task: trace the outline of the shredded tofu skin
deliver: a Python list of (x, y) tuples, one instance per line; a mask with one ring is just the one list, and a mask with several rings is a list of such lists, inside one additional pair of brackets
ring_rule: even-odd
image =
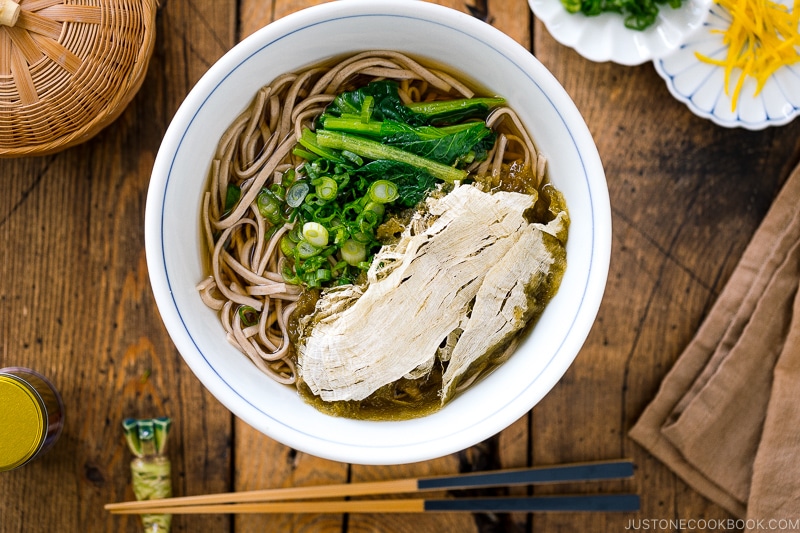
[(735, 110), (745, 80), (748, 76), (756, 79), (756, 88), (753, 96), (758, 95), (764, 85), (773, 73), (782, 67), (800, 62), (800, 0), (794, 0), (792, 9), (780, 3), (769, 0), (719, 0), (715, 2), (730, 14), (731, 23), (727, 29), (710, 31), (723, 34), (723, 43), (728, 47), (725, 59), (720, 61), (696, 52), (696, 56), (702, 61), (725, 68), (725, 92), (730, 96), (731, 78), (738, 72), (738, 78), (733, 89), (731, 109)]

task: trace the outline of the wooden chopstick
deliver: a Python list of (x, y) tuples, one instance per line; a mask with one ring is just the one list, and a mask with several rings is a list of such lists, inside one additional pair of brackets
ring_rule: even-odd
[[(186, 508), (190, 506), (220, 504), (242, 504), (254, 502), (374, 495), (411, 493), (435, 490), (455, 490), (529, 484), (576, 482), (628, 478), (633, 476), (634, 466), (628, 459), (603, 462), (594, 462), (470, 473), (446, 476), (440, 476), (382, 481), (268, 489), (207, 495), (187, 496), (153, 500), (110, 503), (105, 505), (105, 509), (115, 513), (123, 512), (142, 513), (145, 508), (152, 512), (160, 508), (162, 513), (178, 513), (167, 509)], [(314, 508), (319, 504), (327, 502), (316, 502)], [(298, 512), (294, 511), (272, 511), (277, 512)], [(407, 500), (412, 501), (432, 501), (428, 500)], [(231, 512), (249, 512), (245, 511), (226, 511)]]
[(388, 499), (362, 500), (263, 502), (194, 505), (187, 506), (126, 508), (113, 510), (113, 514), (214, 514), (277, 513), (380, 513), (479, 512), (627, 512), (638, 511), (640, 507), (639, 496), (634, 494), (594, 494), (589, 495), (515, 497), (481, 498), (420, 499)]

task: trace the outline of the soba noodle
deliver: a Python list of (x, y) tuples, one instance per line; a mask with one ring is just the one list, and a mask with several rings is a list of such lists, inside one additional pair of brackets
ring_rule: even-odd
[[(257, 368), (280, 383), (291, 384), (296, 381), (296, 365), (289, 335), (289, 319), (302, 293), (300, 286), (287, 283), (281, 272), (280, 238), (293, 228), (288, 222), (275, 228), (259, 211), (256, 205), (257, 196), (264, 187), (281, 183), (283, 173), (303, 163), (292, 152), (304, 128), (313, 128), (313, 121), (340, 92), (363, 86), (372, 80), (389, 79), (399, 82), (399, 94), (404, 103), (441, 99), (472, 98), (473, 91), (449, 74), (423, 65), (407, 56), (393, 51), (378, 51), (358, 54), (331, 65), (283, 75), (259, 90), (247, 110), (232, 123), (220, 140), (211, 167), (209, 185), (202, 204), (202, 229), (210, 257), (210, 275), (197, 286), (203, 302), (219, 312), (229, 342), (250, 358)], [(504, 165), (517, 160), (522, 167), (533, 169), (535, 188), (544, 180), (545, 164), (512, 108), (503, 107), (493, 111), (485, 122), (498, 133), (497, 142), (487, 158), (468, 169), (472, 174), (483, 175), (495, 186)], [(233, 184), (239, 187), (242, 195), (230, 211), (226, 211), (228, 188)]]

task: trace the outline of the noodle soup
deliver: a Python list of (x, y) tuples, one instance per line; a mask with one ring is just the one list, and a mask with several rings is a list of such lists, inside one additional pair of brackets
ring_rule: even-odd
[(257, 93), (247, 110), (232, 123), (218, 143), (203, 204), (201, 225), (210, 271), (197, 287), (204, 303), (219, 312), (222, 334), (262, 372), (279, 382), (296, 388), (308, 402), (325, 413), (362, 419), (407, 419), (432, 413), (509, 358), (519, 340), (534, 323), (558, 289), (565, 269), (569, 216), (563, 196), (548, 180), (546, 162), (517, 116), (500, 95), (479, 95), (455, 75), (398, 52), (380, 51), (357, 54), (276, 78)]

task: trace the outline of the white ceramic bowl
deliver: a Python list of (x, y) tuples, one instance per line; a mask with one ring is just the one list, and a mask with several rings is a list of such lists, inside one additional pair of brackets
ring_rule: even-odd
[[(577, 355), (595, 319), (607, 279), (611, 241), (610, 207), (604, 172), (592, 138), (577, 108), (552, 75), (528, 52), (505, 34), (463, 13), (429, 3), (406, 0), (363, 1), (349, 0), (318, 5), (274, 22), (241, 42), (209, 69), (181, 105), (167, 131), (155, 163), (147, 199), (145, 229), (148, 270), (157, 305), (170, 336), (192, 371), (218, 400), (249, 425), (288, 446), (324, 458), (359, 464), (394, 464), (425, 460), (461, 450), (496, 434), (530, 410), (557, 383)], [(194, 285), (205, 276), (200, 241), (199, 210), (210, 162), (219, 137), (260, 88), (281, 73), (294, 71), (334, 56), (368, 49), (394, 49), (445, 64), (505, 98), (515, 108), (549, 160), (553, 183), (565, 194), (572, 220), (567, 250), (568, 265), (561, 288), (530, 335), (507, 362), (434, 415), (398, 423), (361, 421), (326, 416), (303, 402), (293, 388), (277, 384), (254, 368), (251, 362), (228, 344), (216, 314), (202, 304)]]
[(560, 0), (528, 0), (532, 11), (544, 24), (555, 40), (564, 45), (572, 48), (584, 57), (595, 62), (605, 62), (609, 61), (628, 66), (637, 65), (668, 55), (679, 48), (691, 35), (701, 27), (707, 16), (711, 0), (684, 0), (680, 8), (674, 9), (666, 4), (659, 4), (659, 12), (653, 25), (640, 32), (628, 29), (624, 26), (623, 16), (615, 13), (604, 13), (597, 16), (588, 17), (580, 13), (572, 14), (566, 11)]

